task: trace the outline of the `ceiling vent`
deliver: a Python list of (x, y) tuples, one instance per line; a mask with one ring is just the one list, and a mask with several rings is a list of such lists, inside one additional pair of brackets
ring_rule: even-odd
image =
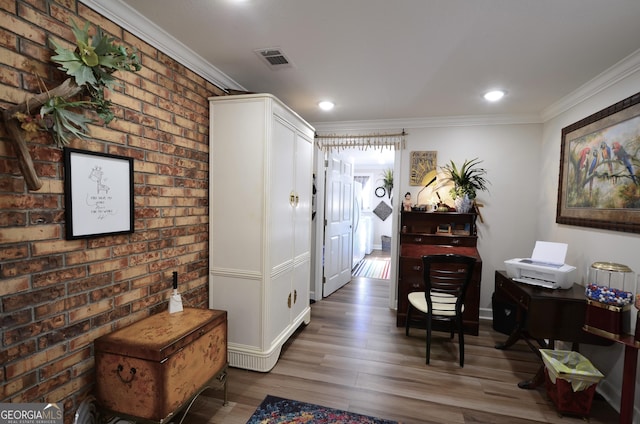
[(289, 61), (280, 48), (267, 48), (265, 49), (260, 49), (255, 51), (261, 59), (267, 63), (270, 68), (276, 69), (293, 66), (290, 61)]

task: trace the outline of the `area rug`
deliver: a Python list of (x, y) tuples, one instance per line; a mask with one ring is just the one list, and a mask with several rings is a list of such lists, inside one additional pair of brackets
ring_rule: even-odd
[(273, 424), (296, 423), (321, 424), (399, 424), (395, 421), (391, 421), (353, 413), (336, 409), (329, 408), (313, 404), (267, 395), (261, 404), (247, 422), (247, 424)]
[(355, 268), (352, 271), (352, 276), (357, 277), (363, 277), (381, 279), (389, 279), (390, 259), (388, 258), (365, 258), (357, 264)]

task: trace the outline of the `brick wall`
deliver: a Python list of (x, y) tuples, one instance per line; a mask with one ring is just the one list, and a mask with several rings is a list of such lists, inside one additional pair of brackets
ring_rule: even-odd
[(179, 272), (180, 288), (186, 305), (207, 307), (208, 243), (208, 96), (224, 94), (219, 89), (165, 55), (74, 0), (0, 0), (0, 109), (25, 101), (27, 94), (39, 92), (34, 72), (52, 89), (66, 78), (49, 60), (52, 50), (46, 46), (49, 37), (74, 43), (70, 20), (81, 26), (87, 21), (99, 26), (123, 45), (137, 47), (144, 68), (138, 73), (117, 72), (124, 85), (107, 96), (113, 101), (116, 118), (109, 126), (91, 125), (91, 140), (72, 142), (71, 147), (87, 150), (117, 154), (134, 158), (135, 209), (135, 233), (67, 241), (65, 235), (63, 167), (62, 152), (48, 135), (44, 133), (29, 142), (28, 146), (43, 187), (37, 191), (29, 191), (21, 174), (13, 145), (4, 126), (0, 124), (0, 306), (1, 320), (0, 379), (1, 383), (0, 402), (64, 402), (67, 422), (71, 422), (77, 406), (93, 389), (94, 374), (93, 339), (167, 308), (173, 270)]

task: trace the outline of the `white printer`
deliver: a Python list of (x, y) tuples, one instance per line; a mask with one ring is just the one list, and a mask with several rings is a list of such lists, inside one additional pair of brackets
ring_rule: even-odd
[(568, 289), (574, 284), (576, 267), (564, 263), (568, 244), (537, 241), (532, 254), (531, 258), (516, 258), (505, 261), (507, 275), (515, 281), (532, 285), (553, 289)]

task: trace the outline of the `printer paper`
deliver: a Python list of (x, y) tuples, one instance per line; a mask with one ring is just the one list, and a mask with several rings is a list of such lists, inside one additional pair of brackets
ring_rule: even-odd
[(560, 266), (564, 265), (567, 251), (568, 245), (564, 243), (559, 243), (540, 241), (536, 241), (536, 243), (532, 254), (531, 259), (534, 262), (542, 263)]

